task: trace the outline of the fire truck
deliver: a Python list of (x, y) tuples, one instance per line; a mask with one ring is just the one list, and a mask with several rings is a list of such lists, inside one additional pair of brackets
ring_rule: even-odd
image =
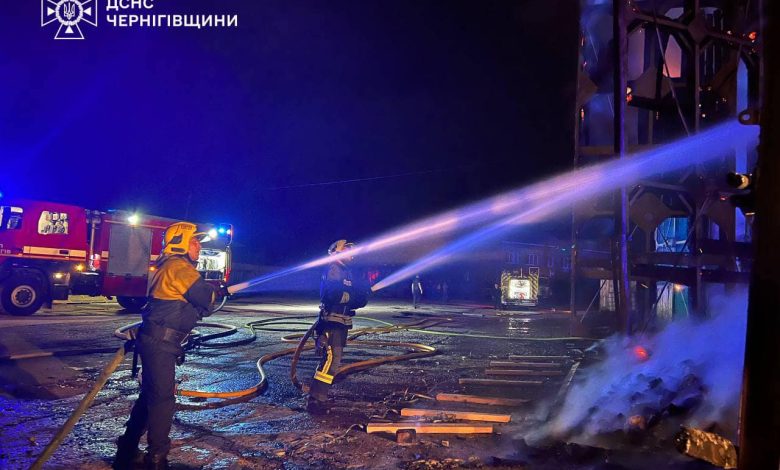
[[(147, 303), (148, 284), (155, 269), (155, 262), (162, 250), (163, 233), (168, 226), (178, 220), (168, 218), (138, 214), (126, 211), (97, 211), (62, 203), (27, 200), (4, 201), (0, 202), (0, 310), (15, 315), (31, 315), (45, 305), (50, 309), (54, 300), (65, 300), (70, 295), (81, 295), (114, 297), (123, 308), (130, 312), (139, 313)], [(226, 284), (230, 278), (233, 226), (229, 224), (197, 224), (198, 231), (209, 234), (203, 241), (197, 268), (206, 281), (214, 285)], [(226, 298), (222, 298), (215, 311), (223, 306)]]
[(522, 270), (502, 271), (501, 278), (501, 297), (500, 302), (503, 307), (518, 307), (537, 306), (539, 299), (539, 275), (538, 271), (530, 271), (524, 274)]

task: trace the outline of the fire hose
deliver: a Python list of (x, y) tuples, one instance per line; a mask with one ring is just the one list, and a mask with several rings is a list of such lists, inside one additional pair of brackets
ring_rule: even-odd
[[(253, 335), (240, 340), (226, 343), (209, 343), (209, 341), (235, 334), (238, 330), (236, 326), (219, 323), (198, 323), (195, 327), (218, 328), (225, 330), (205, 336), (194, 330), (182, 346), (188, 349), (196, 347), (217, 348), (232, 347), (252, 343), (256, 338), (258, 330), (292, 332), (282, 337), (283, 342), (298, 343), (296, 347), (288, 348), (261, 356), (256, 363), (259, 380), (254, 386), (236, 391), (214, 392), (180, 389), (176, 391), (179, 396), (198, 398), (219, 398), (228, 401), (241, 399), (261, 393), (267, 387), (268, 379), (263, 367), (267, 362), (289, 354), (293, 355), (290, 367), (290, 380), (299, 389), (303, 388), (297, 377), (297, 366), (301, 352), (315, 348), (309, 342), (314, 330), (313, 324), (305, 332), (275, 327), (280, 324), (309, 325), (308, 322), (290, 320), (313, 319), (309, 316), (267, 319), (251, 322), (246, 325)], [(399, 325), (368, 317), (359, 318), (384, 325), (379, 327), (368, 327), (354, 330), (347, 340), (348, 345), (356, 345), (382, 347), (401, 347), (414, 350), (403, 354), (374, 358), (344, 365), (337, 373), (337, 377), (364, 370), (387, 363), (426, 357), (437, 354), (437, 350), (433, 347), (417, 343), (356, 339), (367, 334), (382, 334), (401, 331), (436, 335), (515, 340), (523, 341), (530, 340), (555, 341), (564, 340), (586, 340), (590, 338), (523, 338), (430, 330), (426, 328), (445, 323), (448, 319), (427, 319), (411, 323)], [(117, 329), (113, 335), (126, 341), (115, 353), (108, 365), (102, 371), (95, 384), (34, 463), (31, 469), (40, 469), (56, 450), (62, 441), (69, 433), (103, 387), (112, 373), (118, 368), (125, 356), (133, 347), (134, 331), (141, 323), (137, 322)], [(10, 356), (6, 359), (15, 360), (52, 355), (71, 355), (77, 353), (65, 351), (58, 354), (37, 354)], [(203, 406), (186, 406), (197, 409)]]
[(82, 399), (78, 406), (59, 430), (41, 454), (40, 454), (31, 467), (31, 470), (39, 470), (57, 449), (62, 441), (71, 431), (80, 418), (86, 411), (99, 392), (105, 385), (109, 377), (117, 369), (124, 359), (125, 354), (132, 350), (132, 340), (124, 343), (115, 353), (111, 360), (102, 371), (95, 383), (88, 393)]
[[(134, 336), (140, 321), (115, 330), (114, 335), (125, 341), (102, 371), (95, 383), (57, 433), (31, 466), (31, 470), (39, 470), (53, 454), (91, 404), (107, 382), (110, 377), (122, 363), (126, 354), (133, 350)], [(365, 328), (354, 331), (347, 343), (375, 346), (406, 347), (417, 350), (415, 352), (360, 361), (343, 367), (339, 372), (341, 376), (386, 363), (430, 356), (437, 353), (436, 349), (427, 345), (386, 341), (364, 340), (358, 341), (354, 338), (366, 334), (404, 330), (404, 325), (394, 325), (383, 328)], [(301, 352), (315, 347), (306, 344), (313, 330), (313, 326), (303, 334), (295, 333), (282, 337), (283, 342), (295, 342), (301, 336), (298, 346), (263, 355), (256, 363), (260, 379), (256, 385), (246, 389), (230, 392), (207, 392), (191, 390), (179, 390), (177, 395), (192, 397), (233, 399), (246, 397), (262, 392), (267, 385), (267, 377), (263, 368), (264, 364), (279, 357), (293, 353), (296, 365)], [(224, 347), (224, 343), (206, 344), (205, 341), (220, 338), (234, 334), (238, 329), (231, 325), (216, 323), (199, 323), (195, 326), (223, 328), (225, 331), (204, 336), (195, 330), (191, 339), (185, 340), (184, 346), (192, 347), (195, 343), (208, 347)], [(238, 344), (247, 344), (255, 340), (257, 330), (268, 324), (289, 322), (288, 318), (253, 321), (246, 326), (253, 332), (252, 337), (230, 343), (231, 346)], [(295, 368), (293, 364), (291, 377), (298, 388), (301, 388), (295, 376)], [(19, 355), (15, 360), (40, 356), (34, 355)], [(423, 321), (408, 326), (423, 327)]]
[[(257, 331), (272, 331), (293, 332), (282, 337), (282, 341), (288, 343), (298, 343), (297, 347), (281, 350), (261, 356), (256, 363), (259, 379), (255, 385), (245, 389), (234, 391), (217, 392), (181, 389), (177, 389), (177, 395), (187, 397), (233, 399), (251, 396), (262, 392), (267, 385), (267, 375), (263, 367), (267, 362), (286, 355), (293, 354), (290, 370), (291, 381), (297, 388), (303, 389), (296, 376), (297, 365), (301, 352), (315, 348), (307, 344), (313, 332), (313, 325), (303, 333), (297, 333), (298, 330), (278, 327), (280, 325), (309, 325), (308, 322), (298, 321), (302, 319), (312, 320), (310, 316), (301, 317), (292, 317), (268, 319), (251, 322), (245, 326), (253, 333), (250, 337), (229, 343), (208, 343), (208, 341), (234, 334), (237, 330), (235, 326), (218, 323), (198, 323), (195, 327), (212, 327), (221, 328), (226, 331), (203, 336), (197, 330), (183, 344), (184, 348), (197, 347), (224, 348), (250, 343), (255, 340)], [(349, 337), (347, 344), (386, 347), (400, 347), (412, 349), (414, 352), (366, 360), (343, 366), (337, 376), (355, 372), (386, 363), (429, 356), (436, 353), (436, 349), (423, 344), (388, 341), (366, 340), (357, 340), (358, 337), (368, 334), (381, 334), (404, 330), (414, 327), (423, 328), (442, 323), (447, 320), (438, 319), (420, 321), (404, 325), (389, 324), (385, 327), (356, 329)], [(117, 329), (114, 334), (118, 338), (126, 340), (130, 338), (130, 331), (140, 326), (140, 321)]]

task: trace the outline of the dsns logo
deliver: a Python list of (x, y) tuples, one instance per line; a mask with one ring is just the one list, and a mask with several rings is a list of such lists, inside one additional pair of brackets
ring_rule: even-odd
[(59, 27), (54, 37), (56, 39), (85, 39), (79, 25), (82, 21), (96, 27), (98, 22), (97, 0), (41, 0), (41, 26), (44, 27), (55, 21), (59, 22)]

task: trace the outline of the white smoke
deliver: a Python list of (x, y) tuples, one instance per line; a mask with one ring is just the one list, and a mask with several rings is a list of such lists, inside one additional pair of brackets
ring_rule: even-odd
[[(711, 297), (709, 302), (711, 318), (705, 321), (690, 319), (673, 322), (662, 331), (650, 337), (612, 337), (604, 343), (606, 354), (605, 360), (582, 371), (585, 375), (573, 384), (559, 413), (536, 433), (526, 438), (532, 441), (549, 438), (587, 441), (600, 434), (629, 429), (629, 417), (640, 415), (650, 419), (645, 425), (652, 428), (654, 421), (665, 419), (665, 414), (658, 412), (675, 408), (682, 411), (686, 425), (701, 428), (713, 427), (728, 438), (736, 438), (744, 349), (747, 303), (746, 289), (727, 296)], [(649, 352), (649, 359), (642, 361), (633, 349), (641, 345)]]

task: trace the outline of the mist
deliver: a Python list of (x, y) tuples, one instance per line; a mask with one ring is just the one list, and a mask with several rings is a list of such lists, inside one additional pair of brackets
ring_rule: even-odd
[(714, 431), (732, 440), (736, 439), (744, 352), (747, 304), (747, 290), (743, 288), (731, 294), (709, 297), (709, 319), (702, 320), (691, 317), (671, 323), (654, 335), (640, 335), (629, 338), (616, 335), (603, 342), (604, 361), (586, 368), (569, 390), (560, 413), (527, 439), (531, 440), (556, 439), (595, 444), (599, 437), (621, 431), (648, 430), (667, 420), (693, 427)]

